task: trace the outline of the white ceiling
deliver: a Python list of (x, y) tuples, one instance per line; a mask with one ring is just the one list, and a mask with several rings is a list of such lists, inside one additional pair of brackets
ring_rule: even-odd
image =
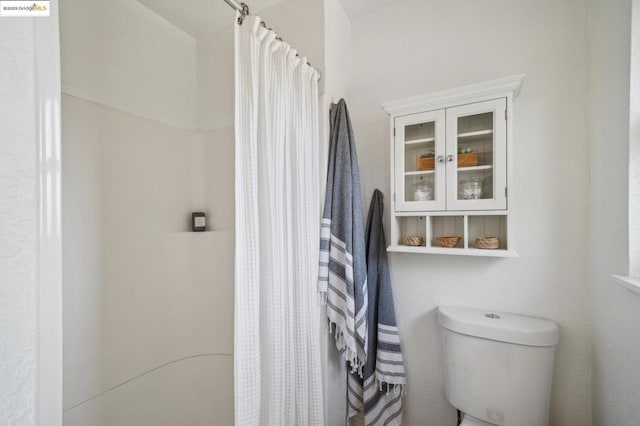
[[(198, 37), (204, 34), (209, 34), (219, 29), (226, 27), (232, 28), (235, 11), (222, 0), (137, 0), (137, 1), (194, 37)], [(246, 3), (250, 6), (250, 10), (252, 14), (261, 10), (274, 4), (280, 3), (283, 0), (247, 0)]]
[[(223, 0), (137, 0), (138, 2), (191, 35), (197, 37), (214, 32), (225, 27), (232, 28), (234, 12)], [(398, 3), (402, 0), (339, 0), (346, 13), (352, 20), (394, 2)], [(256, 13), (263, 9), (283, 1), (284, 0), (249, 0), (245, 2), (249, 5), (252, 14)]]

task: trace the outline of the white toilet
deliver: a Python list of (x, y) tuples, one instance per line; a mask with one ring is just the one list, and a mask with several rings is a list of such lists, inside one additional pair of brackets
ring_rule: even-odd
[(548, 424), (548, 416), (555, 347), (558, 340), (558, 326), (553, 322), (548, 320), (460, 307), (439, 307), (438, 320), (442, 329), (446, 395), (448, 402), (464, 414), (461, 425), (468, 426), (498, 425), (503, 426), (543, 426)]

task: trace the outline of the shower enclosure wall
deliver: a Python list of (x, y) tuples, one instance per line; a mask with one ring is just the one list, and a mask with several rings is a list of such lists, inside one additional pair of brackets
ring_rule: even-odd
[[(63, 158), (64, 402), (64, 426), (189, 425), (233, 424), (233, 149), (233, 61), (232, 12), (222, 4), (226, 26), (199, 34), (196, 28), (176, 26), (150, 7), (161, 2), (67, 0), (61, 4), (63, 107)], [(190, 216), (193, 211), (207, 212), (209, 232), (190, 233)]]

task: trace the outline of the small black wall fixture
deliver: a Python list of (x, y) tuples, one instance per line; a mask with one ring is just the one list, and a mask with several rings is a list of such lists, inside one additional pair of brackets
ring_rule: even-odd
[(206, 231), (206, 216), (204, 212), (193, 212), (192, 215), (192, 231), (195, 232), (202, 232)]

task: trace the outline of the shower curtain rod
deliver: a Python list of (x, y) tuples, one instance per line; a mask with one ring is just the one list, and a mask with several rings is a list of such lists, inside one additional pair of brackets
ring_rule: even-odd
[(241, 13), (243, 17), (248, 14), (249, 14), (249, 10), (248, 6), (244, 3), (239, 3), (235, 0), (224, 0), (228, 5), (237, 11)]
[[(238, 24), (241, 25), (245, 17), (250, 14), (249, 8), (247, 4), (243, 2), (239, 2), (235, 0), (224, 0), (225, 3), (242, 15), (238, 19)], [(261, 21), (261, 25), (271, 31), (274, 31), (270, 28), (267, 28), (265, 21)], [(323, 78), (322, 77), (322, 72), (319, 70), (314, 68), (319, 74), (319, 79)], [(281, 37), (277, 36), (275, 40), (284, 41)], [(311, 63), (307, 61), (307, 64), (312, 67)], [(299, 57), (298, 53), (295, 55)]]

